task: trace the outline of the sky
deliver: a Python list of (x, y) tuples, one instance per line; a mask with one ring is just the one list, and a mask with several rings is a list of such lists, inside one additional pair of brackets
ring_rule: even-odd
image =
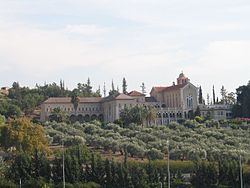
[(71, 89), (76, 87), (77, 83), (85, 83), (89, 76), (94, 89), (98, 89), (99, 84), (102, 90), (105, 81), (107, 90), (111, 88), (111, 81), (121, 89), (123, 76), (127, 79), (128, 90), (141, 90), (140, 85), (144, 81), (148, 94), (153, 86), (170, 86), (182, 71), (191, 81), (194, 85), (203, 87), (203, 92), (212, 95), (212, 87), (215, 86), (217, 96), (222, 85), (230, 92), (235, 92), (236, 88), (247, 83), (250, 79), (250, 0), (244, 0), (120, 0), (4, 0), (0, 0), (0, 86), (11, 86), (14, 81), (18, 81), (21, 86), (34, 87), (36, 83), (40, 85), (55, 82), (59, 83), (60, 79), (64, 80), (67, 87)]

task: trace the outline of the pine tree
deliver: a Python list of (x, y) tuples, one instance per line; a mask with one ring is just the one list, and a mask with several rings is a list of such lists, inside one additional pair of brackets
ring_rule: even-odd
[(127, 83), (125, 78), (123, 78), (122, 89), (123, 89), (123, 93), (126, 94), (127, 94)]
[(203, 100), (202, 91), (201, 85), (199, 89), (199, 94), (198, 98), (199, 104), (203, 104)]

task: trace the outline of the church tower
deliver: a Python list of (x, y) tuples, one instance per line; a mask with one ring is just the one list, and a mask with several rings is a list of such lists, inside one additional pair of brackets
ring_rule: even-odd
[(188, 83), (190, 81), (189, 78), (184, 75), (182, 71), (177, 79), (177, 85), (184, 84), (184, 83)]

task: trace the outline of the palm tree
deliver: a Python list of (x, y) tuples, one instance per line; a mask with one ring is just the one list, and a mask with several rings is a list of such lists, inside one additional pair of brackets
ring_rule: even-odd
[(65, 122), (67, 120), (67, 116), (66, 112), (62, 110), (58, 107), (56, 108), (54, 108), (51, 114), (52, 116), (52, 120), (54, 120), (58, 122)]
[(78, 105), (80, 101), (80, 98), (75, 94), (77, 93), (73, 93), (72, 97), (71, 98), (71, 103), (73, 104), (75, 112), (75, 116), (76, 114), (76, 110), (77, 112)]
[(150, 106), (148, 108), (147, 106), (146, 112), (146, 116), (147, 124), (150, 125), (152, 124), (150, 123), (156, 119), (156, 112), (154, 108)]

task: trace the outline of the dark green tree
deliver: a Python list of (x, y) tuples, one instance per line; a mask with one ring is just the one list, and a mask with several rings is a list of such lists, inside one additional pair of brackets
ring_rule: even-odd
[(78, 106), (78, 105), (80, 101), (80, 99), (75, 92), (73, 94), (72, 92), (71, 101), (72, 105), (73, 104), (75, 112), (76, 113)]
[(91, 97), (92, 92), (92, 88), (90, 80), (90, 78), (87, 79), (87, 84), (86, 91), (89, 97), (90, 95)]
[(244, 85), (237, 88), (236, 92), (237, 98), (237, 102), (233, 107), (233, 116), (236, 117), (241, 117), (250, 118), (250, 85), (248, 82), (248, 85)]
[(15, 158), (10, 167), (8, 175), (8, 178), (12, 180), (17, 183), (19, 183), (20, 179), (21, 179), (22, 182), (24, 182), (31, 179), (32, 177), (32, 169), (31, 162), (32, 164), (31, 156), (23, 152), (20, 152)]
[(201, 116), (201, 114), (200, 107), (198, 105), (195, 111), (194, 116)]
[(119, 94), (118, 90), (115, 90), (115, 88), (113, 80), (112, 79), (111, 88), (111, 89), (109, 93), (109, 96), (113, 96)]
[(123, 78), (122, 87), (123, 93), (125, 94), (129, 93), (127, 91), (127, 83), (125, 78)]
[(201, 161), (197, 161), (196, 164), (194, 174), (191, 181), (193, 186), (199, 188), (201, 187), (206, 188), (211, 188), (216, 186), (218, 179), (218, 170), (214, 162)]
[(213, 104), (215, 104), (216, 103), (215, 98), (215, 93), (214, 84), (213, 87)]
[(199, 104), (203, 104), (203, 102), (202, 89), (200, 85), (199, 90), (199, 94), (198, 98)]
[(105, 162), (105, 183), (106, 187), (112, 187), (112, 176), (110, 163), (108, 159), (106, 159)]
[(33, 159), (31, 165), (33, 173), (33, 175), (32, 173), (33, 178), (38, 179), (39, 177), (43, 177), (44, 178), (47, 180), (51, 179), (50, 178), (51, 171), (50, 167), (50, 163), (47, 158), (45, 154), (40, 152), (37, 150), (34, 151)]

